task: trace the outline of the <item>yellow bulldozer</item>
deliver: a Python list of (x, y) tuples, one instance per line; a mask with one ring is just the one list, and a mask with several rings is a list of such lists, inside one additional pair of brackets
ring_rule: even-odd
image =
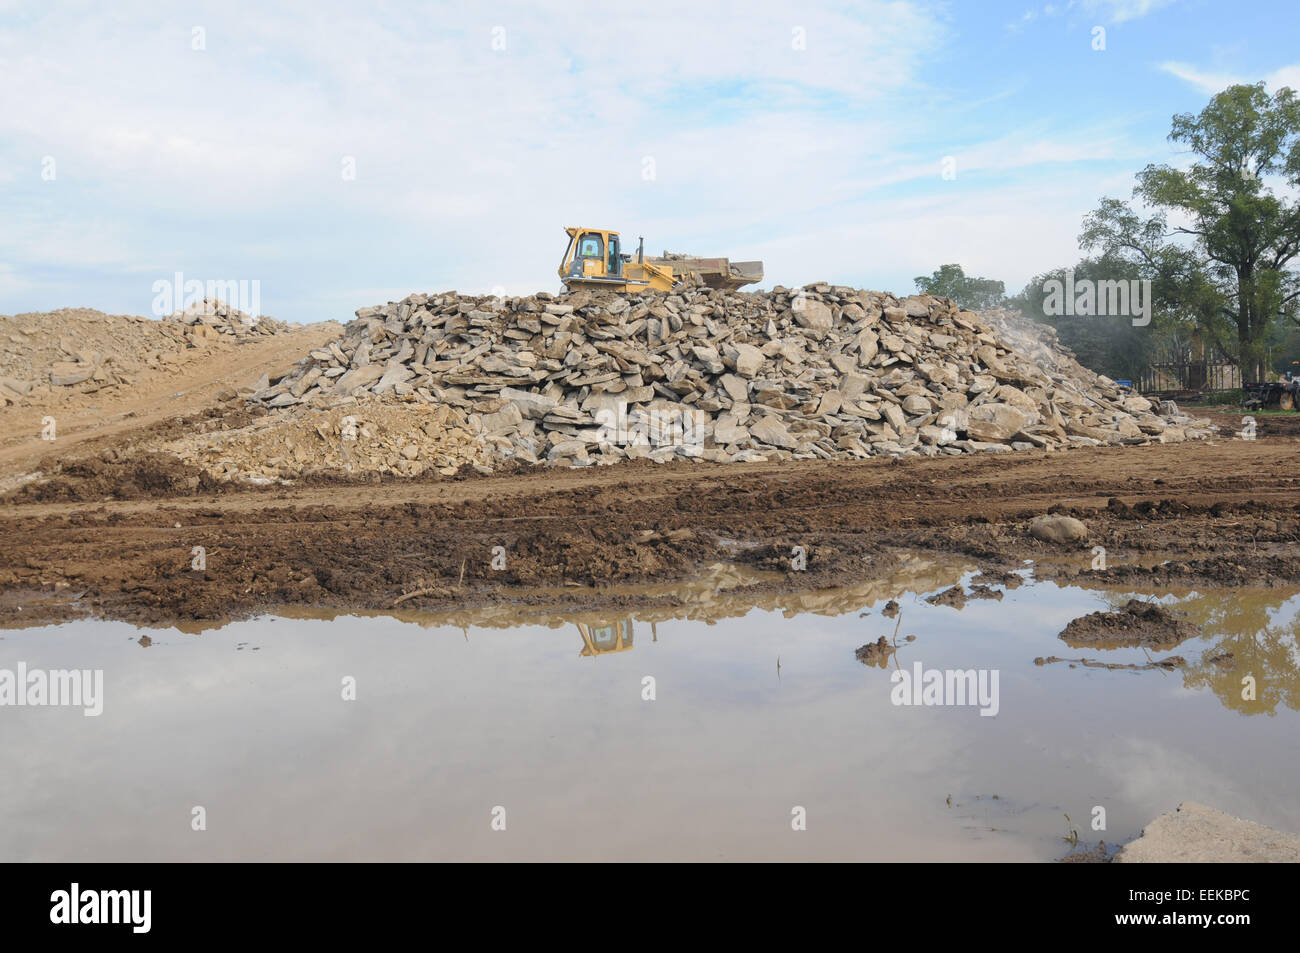
[(634, 261), (632, 255), (623, 253), (619, 233), (605, 229), (581, 227), (565, 227), (569, 242), (558, 273), (567, 290), (611, 290), (627, 292), (670, 291), (675, 282), (687, 276), (698, 276), (707, 287), (732, 290), (761, 281), (763, 277), (762, 261), (731, 262), (726, 258), (705, 258), (665, 252), (662, 257), (646, 259), (644, 252), (644, 238), (639, 240)]

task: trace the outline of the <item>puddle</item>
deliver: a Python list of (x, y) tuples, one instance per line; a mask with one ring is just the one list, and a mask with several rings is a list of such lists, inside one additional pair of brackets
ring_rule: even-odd
[[(1054, 860), (1067, 852), (1071, 829), (1083, 844), (1127, 842), (1158, 814), (1190, 798), (1283, 830), (1300, 830), (1300, 760), (1293, 755), (1300, 722), (1300, 596), (1293, 592), (1177, 593), (1160, 598), (1203, 630), (1169, 651), (1072, 649), (1055, 636), (1076, 616), (1121, 607), (1138, 593), (1031, 583), (957, 609), (924, 598), (970, 579), (970, 567), (942, 560), (915, 560), (898, 577), (830, 591), (756, 598), (743, 590), (756, 579), (719, 569), (695, 586), (685, 607), (632, 608), (617, 617), (570, 616), (541, 607), (369, 616), (300, 613), (228, 624), (199, 634), (94, 620), (0, 633), (0, 669), (103, 669), (103, 714), (93, 718), (72, 707), (0, 707), (0, 744), (8, 771), (0, 796), (0, 860), (226, 860), (611, 859)], [(997, 671), (997, 715), (982, 717), (978, 706), (895, 705), (892, 672), (936, 669)], [(1173, 655), (1187, 660), (1179, 669), (1107, 670), (1069, 662), (1034, 664), (1047, 656), (1141, 665)], [(862, 665), (854, 650), (885, 637), (884, 665)], [(1091, 830), (1094, 807), (1105, 808), (1106, 831)], [(202, 807), (207, 830), (191, 830), (195, 807)], [(1255, 701), (1242, 698), (1245, 676), (1255, 678)], [(881, 615), (888, 599), (898, 600), (899, 617)], [(346, 679), (355, 680), (355, 700), (343, 700)]]

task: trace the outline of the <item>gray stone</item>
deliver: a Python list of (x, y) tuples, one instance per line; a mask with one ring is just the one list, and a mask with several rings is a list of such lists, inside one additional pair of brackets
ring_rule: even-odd
[(917, 416), (930, 413), (933, 409), (929, 400), (921, 395), (911, 395), (903, 399), (902, 406), (903, 410), (908, 414), (913, 416)]
[(881, 410), (884, 417), (895, 430), (899, 430), (906, 425), (906, 418), (901, 408), (892, 402), (887, 401), (882, 403)]
[(719, 382), (728, 395), (733, 401), (742, 402), (748, 400), (748, 386), (745, 381), (735, 375), (729, 374), (725, 374), (720, 378)]
[(1058, 544), (1079, 541), (1087, 538), (1088, 532), (1086, 525), (1073, 517), (1058, 515), (1041, 515), (1032, 520), (1029, 527), (1029, 534), (1039, 540)]
[(508, 431), (516, 428), (523, 423), (523, 416), (518, 406), (512, 403), (507, 405), (498, 412), (483, 415), (482, 420), (484, 431), (488, 433), (498, 433)]
[(553, 398), (540, 394), (507, 387), (500, 390), (500, 396), (517, 405), (524, 416), (534, 419), (540, 419), (559, 406), (559, 402)]
[(795, 298), (792, 304), (792, 309), (795, 321), (802, 327), (813, 330), (822, 334), (830, 331), (834, 324), (832, 311), (828, 306), (818, 299), (800, 296)]
[(96, 369), (94, 365), (65, 362), (56, 362), (51, 366), (50, 377), (50, 383), (56, 386), (71, 386), (89, 380), (94, 374)]
[(1006, 404), (990, 403), (969, 408), (969, 421), (966, 428), (968, 434), (972, 439), (990, 442), (1006, 441), (1017, 434), (1030, 420), (1023, 411)]
[(334, 388), (337, 393), (349, 393), (359, 389), (368, 388), (382, 377), (384, 373), (384, 366), (367, 364), (362, 366), (351, 369), (338, 378)]
[(763, 417), (749, 429), (750, 435), (759, 442), (787, 449), (793, 449), (797, 446), (797, 442), (788, 432), (787, 427), (774, 416), (769, 415)]
[(735, 345), (736, 354), (734, 359), (736, 373), (740, 376), (746, 378), (753, 378), (761, 369), (764, 359), (762, 352), (757, 348), (745, 343)]

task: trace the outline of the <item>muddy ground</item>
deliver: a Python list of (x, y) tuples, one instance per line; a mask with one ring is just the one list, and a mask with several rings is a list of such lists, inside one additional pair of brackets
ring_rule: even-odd
[[(22, 487), (0, 501), (0, 626), (57, 622), (89, 614), (152, 625), (184, 620), (218, 621), (285, 606), (355, 609), (440, 609), (501, 604), (564, 605), (583, 610), (670, 606), (683, 597), (672, 590), (634, 597), (623, 584), (677, 582), (721, 562), (753, 570), (752, 594), (825, 588), (887, 575), (906, 550), (964, 557), (997, 579), (1032, 558), (1037, 576), (1140, 588), (1276, 586), (1300, 584), (1300, 420), (1295, 417), (1260, 417), (1254, 441), (1225, 436), (1203, 443), (921, 459), (716, 465), (636, 463), (580, 470), (522, 470), (514, 473), (238, 489), (210, 485), (172, 460), (130, 452), (140, 433), (118, 432), (86, 440), (52, 479)], [(1027, 520), (1044, 513), (1067, 514), (1087, 523), (1089, 538), (1066, 546), (1040, 542), (1027, 535)], [(245, 412), (233, 406), (202, 411), (199, 417)], [(192, 425), (174, 418), (150, 424), (154, 428)], [(1095, 568), (1097, 546), (1105, 547), (1105, 569)]]

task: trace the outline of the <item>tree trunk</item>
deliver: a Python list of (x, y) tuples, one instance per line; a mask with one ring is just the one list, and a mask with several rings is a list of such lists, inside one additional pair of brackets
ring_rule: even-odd
[(1257, 325), (1254, 292), (1253, 269), (1247, 266), (1242, 266), (1237, 268), (1237, 280), (1238, 311), (1236, 322), (1238, 329), (1239, 361), (1243, 384), (1263, 381), (1263, 362), (1260, 347), (1261, 330)]

